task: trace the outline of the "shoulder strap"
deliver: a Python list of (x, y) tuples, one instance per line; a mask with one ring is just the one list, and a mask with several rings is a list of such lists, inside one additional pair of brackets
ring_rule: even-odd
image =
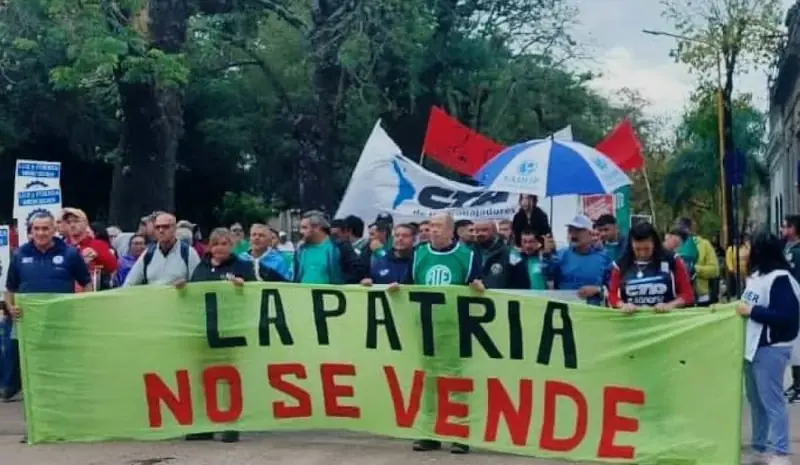
[(149, 265), (154, 257), (155, 251), (157, 244), (152, 244), (148, 246), (148, 247), (143, 258), (143, 272), (144, 284), (148, 284), (147, 270)]
[(180, 241), (180, 251), (181, 257), (186, 267), (187, 282), (190, 278), (189, 263), (189, 255), (190, 251), (189, 249), (189, 245), (182, 241)]

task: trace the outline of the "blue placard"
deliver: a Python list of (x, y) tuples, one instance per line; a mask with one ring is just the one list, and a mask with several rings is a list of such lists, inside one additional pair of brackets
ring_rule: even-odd
[(18, 177), (43, 178), (60, 178), (60, 164), (29, 162), (24, 163), (18, 163), (16, 175)]
[(9, 230), (6, 228), (2, 229), (0, 229), (0, 247), (7, 246), (9, 245)]
[(48, 189), (50, 190), (27, 191), (18, 193), (18, 206), (22, 207), (25, 206), (29, 206), (52, 205), (61, 203), (61, 193), (60, 189)]

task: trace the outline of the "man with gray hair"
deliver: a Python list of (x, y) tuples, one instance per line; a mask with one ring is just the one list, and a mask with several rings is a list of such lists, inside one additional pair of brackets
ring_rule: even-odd
[(325, 214), (319, 211), (313, 210), (305, 213), (302, 218), (300, 228), (302, 243), (298, 246), (294, 259), (294, 281), (298, 283), (315, 284), (357, 284), (366, 276), (367, 272), (366, 264), (358, 257), (350, 243), (337, 241), (329, 235), (329, 221)]

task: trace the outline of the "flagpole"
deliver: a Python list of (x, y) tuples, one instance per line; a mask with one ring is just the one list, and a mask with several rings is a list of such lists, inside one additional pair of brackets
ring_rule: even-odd
[(654, 200), (650, 183), (648, 175), (646, 161), (642, 168), (643, 173), (649, 200), (651, 210), (652, 222), (653, 226), (657, 224), (655, 207)]

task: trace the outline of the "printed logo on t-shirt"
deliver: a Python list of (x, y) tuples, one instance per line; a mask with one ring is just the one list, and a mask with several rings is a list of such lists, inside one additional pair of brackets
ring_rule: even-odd
[(52, 263), (56, 265), (60, 265), (64, 263), (64, 257), (60, 255), (57, 255), (52, 258)]
[(491, 273), (494, 275), (498, 275), (502, 272), (503, 268), (501, 264), (497, 263), (494, 263), (490, 268)]
[(383, 277), (387, 276), (388, 275), (390, 270), (388, 269), (383, 269), (379, 271), (379, 275)]
[(447, 285), (451, 284), (453, 279), (451, 271), (449, 268), (443, 265), (435, 265), (428, 270), (425, 276), (425, 285)]

